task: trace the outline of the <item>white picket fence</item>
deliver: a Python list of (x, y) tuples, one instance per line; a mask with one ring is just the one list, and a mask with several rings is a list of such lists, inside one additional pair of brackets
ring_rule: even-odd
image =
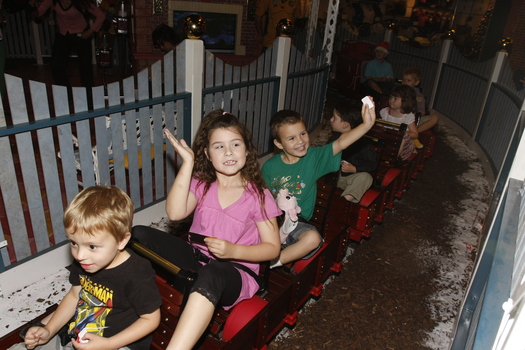
[[(163, 143), (163, 127), (178, 131), (179, 137), (184, 135), (181, 131), (185, 129), (181, 116), (185, 107), (189, 105), (189, 94), (174, 95), (173, 90), (173, 74), (163, 76), (168, 95), (162, 96), (161, 77), (161, 65), (159, 61), (150, 68), (138, 74), (136, 87), (133, 77), (108, 85), (106, 97), (104, 85), (93, 89), (93, 103), (95, 110), (88, 112), (85, 88), (73, 88), (72, 111), (66, 87), (52, 86), (52, 103), (48, 104), (47, 88), (45, 84), (29, 81), (29, 92), (24, 91), (23, 80), (6, 74), (6, 83), (8, 90), (12, 128), (2, 130), (10, 136), (3, 136), (0, 140), (2, 159), (0, 180), (5, 218), (2, 228), (3, 237), (8, 240), (8, 250), (2, 253), (6, 265), (19, 261), (64, 241), (65, 237), (61, 218), (66, 204), (84, 187), (98, 184), (113, 184), (127, 191), (137, 209), (162, 198), (166, 192), (167, 183), (174, 179), (174, 168), (167, 165), (173, 162), (173, 149)], [(165, 57), (165, 72), (173, 59), (173, 54)], [(26, 104), (26, 95), (31, 97), (31, 109)], [(149, 85), (149, 73), (152, 77), (150, 92)], [(172, 86), (171, 93), (166, 86)], [(2, 126), (7, 122), (4, 116)], [(140, 137), (136, 134), (139, 126)]]
[(137, 210), (163, 199), (173, 181), (176, 171), (174, 150), (163, 136), (163, 128), (173, 129), (177, 136), (190, 142), (204, 114), (220, 107), (235, 114), (250, 127), (261, 156), (272, 151), (270, 136), (268, 132), (269, 119), (279, 108), (295, 108), (304, 114), (310, 128), (317, 125), (321, 119), (329, 67), (325, 64), (325, 60), (306, 57), (291, 47), (290, 38), (279, 38), (272, 49), (249, 65), (241, 67), (226, 64), (204, 49), (200, 40), (185, 40), (177, 49), (175, 67), (173, 52), (143, 71), (122, 81), (93, 88), (93, 110), (88, 111), (85, 88), (73, 88), (73, 97), (68, 99), (67, 88), (28, 81), (29, 91), (25, 91), (23, 79), (6, 75), (10, 110), (0, 114), (0, 188), (2, 196), (0, 238), (8, 243), (1, 253), (4, 267), (23, 261), (64, 242), (65, 237), (62, 219), (64, 208), (82, 188), (97, 184), (118, 186), (129, 194)]

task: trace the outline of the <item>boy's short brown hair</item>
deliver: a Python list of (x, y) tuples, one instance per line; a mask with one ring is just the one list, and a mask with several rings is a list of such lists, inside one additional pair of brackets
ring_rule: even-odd
[(126, 233), (131, 232), (134, 208), (133, 204), (129, 196), (123, 191), (117, 187), (113, 186), (93, 186), (85, 189), (78, 193), (66, 209), (63, 220), (64, 226), (67, 230), (71, 230), (73, 234), (79, 231), (92, 235), (97, 231), (102, 231), (107, 232), (114, 236), (118, 243), (125, 238)]
[(421, 81), (421, 72), (418, 68), (414, 67), (409, 67), (411, 68), (407, 68), (403, 73), (403, 75), (412, 75), (416, 80)]
[(353, 129), (360, 125), (363, 121), (361, 113), (361, 107), (354, 102), (345, 98), (342, 98), (337, 100), (334, 106), (334, 110), (338, 113), (342, 121), (349, 123), (352, 129)]
[(301, 114), (295, 111), (291, 110), (281, 110), (273, 115), (270, 121), (270, 126), (273, 138), (280, 142), (281, 142), (279, 132), (281, 126), (288, 124), (304, 123), (304, 120)]

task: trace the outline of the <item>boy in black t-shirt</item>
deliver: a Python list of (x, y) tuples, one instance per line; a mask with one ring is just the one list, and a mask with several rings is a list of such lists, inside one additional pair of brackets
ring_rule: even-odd
[[(373, 177), (368, 173), (375, 170), (377, 165), (376, 158), (376, 153), (364, 136), (342, 151), (342, 160), (337, 185), (339, 188), (343, 189), (342, 197), (351, 202), (358, 203), (366, 192), (371, 186), (373, 182)], [(344, 98), (336, 102), (333, 112), (333, 116), (330, 120), (334, 132), (327, 142), (327, 144), (339, 138), (341, 134), (353, 129), (362, 123), (362, 119), (359, 106), (352, 103)]]
[(67, 331), (69, 337), (77, 349), (149, 349), (151, 342), (150, 333), (156, 329), (160, 322), (160, 312), (161, 298), (155, 283), (155, 272), (148, 261), (125, 248), (130, 238), (133, 215), (133, 205), (126, 193), (116, 187), (94, 186), (85, 189), (76, 196), (66, 210), (64, 217), (64, 225), (74, 261), (68, 268), (70, 272), (69, 280), (72, 285), (54, 313), (42, 326), (32, 327), (25, 334), (25, 342), (16, 345), (10, 349), (32, 349), (39, 345), (46, 344), (38, 349), (63, 349), (57, 333), (64, 325), (69, 324)]

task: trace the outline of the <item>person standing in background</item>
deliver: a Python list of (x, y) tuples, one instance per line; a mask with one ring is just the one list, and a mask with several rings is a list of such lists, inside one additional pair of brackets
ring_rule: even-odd
[[(72, 50), (75, 49), (78, 56), (80, 67), (80, 73), (82, 86), (88, 88), (88, 97), (90, 94), (90, 88), (94, 86), (92, 59), (92, 45), (91, 41), (94, 33), (99, 31), (105, 20), (106, 16), (97, 6), (94, 0), (45, 0), (31, 13), (31, 18), (35, 19), (45, 14), (48, 9), (53, 5), (55, 11), (58, 28), (52, 48), (51, 65), (52, 74), (55, 84), (70, 87), (69, 81), (66, 70)], [(89, 25), (89, 16), (94, 16), (93, 24)]]

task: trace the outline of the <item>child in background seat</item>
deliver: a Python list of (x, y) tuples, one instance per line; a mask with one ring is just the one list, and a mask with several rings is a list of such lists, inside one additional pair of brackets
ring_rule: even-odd
[[(358, 203), (367, 190), (371, 187), (374, 178), (368, 173), (375, 170), (377, 165), (376, 158), (376, 153), (367, 140), (363, 137), (358, 140), (342, 151), (342, 158), (337, 187), (343, 189), (342, 197), (351, 202)], [(332, 117), (330, 121), (334, 132), (327, 143), (330, 143), (340, 137), (341, 134), (354, 129), (362, 123), (362, 119), (358, 105), (354, 104), (346, 99), (341, 99), (336, 102)]]
[[(423, 132), (431, 129), (438, 123), (439, 119), (439, 115), (431, 115), (427, 114), (425, 98), (421, 91), (418, 87), (421, 81), (421, 72), (418, 68), (412, 67), (405, 70), (403, 74), (403, 78), (402, 83), (407, 85), (413, 87), (416, 93), (417, 107), (417, 111), (420, 116), (419, 120), (417, 124), (417, 130), (419, 134)], [(417, 138), (412, 140), (412, 141), (417, 149), (421, 149), (425, 146), (420, 143)]]
[(380, 110), (380, 115), (381, 119), (398, 124), (407, 124), (407, 129), (400, 147), (399, 156), (403, 161), (408, 160), (413, 152), (415, 147), (411, 140), (413, 139), (417, 139), (418, 133), (415, 121), (415, 114), (417, 110), (416, 94), (413, 88), (407, 85), (403, 84), (401, 85), (397, 85), (393, 88), (388, 102), (389, 106)]
[(367, 63), (364, 72), (365, 81), (364, 83), (380, 94), (388, 96), (394, 85), (394, 75), (392, 67), (390, 63), (386, 61), (386, 58), (389, 53), (389, 42), (381, 42), (375, 49), (375, 59)]

